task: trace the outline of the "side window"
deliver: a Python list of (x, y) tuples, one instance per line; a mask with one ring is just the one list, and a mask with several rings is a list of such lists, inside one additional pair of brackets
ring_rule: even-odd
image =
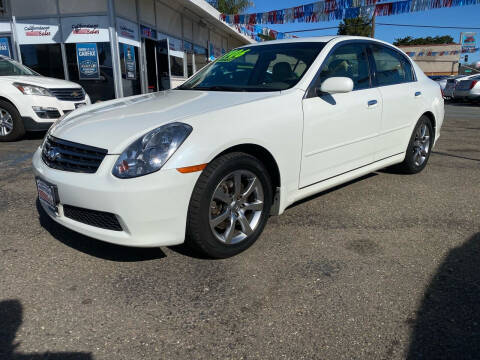
[(348, 77), (352, 79), (354, 84), (354, 90), (364, 89), (370, 87), (370, 82), (368, 60), (363, 44), (356, 44), (352, 43), (341, 46), (335, 50), (328, 57), (322, 65), (320, 71), (319, 85), (328, 78), (333, 77)]
[(400, 54), (393, 50), (383, 46), (374, 45), (372, 48), (372, 53), (376, 68), (376, 77), (377, 85), (382, 86), (403, 83), (413, 81), (413, 71), (410, 63)]

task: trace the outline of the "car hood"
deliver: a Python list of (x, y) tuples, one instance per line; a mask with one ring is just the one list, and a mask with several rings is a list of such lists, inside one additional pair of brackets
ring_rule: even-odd
[(188, 119), (209, 112), (277, 95), (279, 92), (269, 93), (228, 92), (181, 90), (171, 90), (167, 91), (115, 100), (82, 108), (75, 111), (58, 123), (51, 129), (50, 134), (55, 137), (70, 141), (106, 149), (111, 154), (118, 154), (124, 151), (128, 145), (149, 131), (167, 123), (175, 121), (182, 121), (188, 124)]
[(40, 76), (0, 76), (0, 80), (8, 81), (14, 83), (12, 82), (17, 82), (22, 83), (39, 86), (46, 88), (78, 88), (81, 86), (76, 83), (64, 80), (59, 79)]

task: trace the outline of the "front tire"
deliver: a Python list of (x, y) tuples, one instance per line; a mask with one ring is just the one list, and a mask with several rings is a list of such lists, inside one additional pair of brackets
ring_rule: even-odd
[(268, 219), (272, 202), (272, 186), (270, 177), (266, 168), (258, 159), (246, 153), (236, 152), (218, 157), (208, 165), (200, 176), (193, 191), (189, 207), (187, 223), (187, 243), (211, 258), (227, 258), (244, 251), (256, 241), (262, 232)]
[(421, 172), (426, 166), (430, 156), (434, 141), (434, 132), (431, 121), (427, 116), (423, 115), (419, 120), (416, 125), (410, 139), (409, 145), (408, 145), (404, 161), (398, 165), (398, 169), (402, 172), (408, 174), (415, 174)]
[(17, 109), (11, 104), (5, 101), (0, 100), (0, 142), (4, 142), (13, 141), (17, 140), (21, 138), (25, 135), (25, 131), (23, 123), (20, 115)]

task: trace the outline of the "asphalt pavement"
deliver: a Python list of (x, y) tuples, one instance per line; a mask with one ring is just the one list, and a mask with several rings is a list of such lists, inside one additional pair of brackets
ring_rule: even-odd
[(72, 232), (54, 223), (38, 209), (31, 164), (32, 153), (42, 141), (39, 135), (14, 143), (0, 143), (0, 359), (372, 359), (480, 359), (480, 106), (449, 105), (441, 138), (424, 172), (416, 175), (398, 175), (389, 170), (377, 172), (292, 206), (284, 215), (272, 218), (258, 242), (246, 252), (226, 260), (201, 259), (184, 248), (136, 249), (113, 246)]

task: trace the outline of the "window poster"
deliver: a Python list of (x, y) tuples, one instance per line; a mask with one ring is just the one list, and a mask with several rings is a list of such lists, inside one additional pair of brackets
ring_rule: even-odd
[(79, 80), (95, 80), (100, 78), (100, 74), (98, 54), (97, 43), (76, 43), (77, 56), (77, 60), (79, 75)]

